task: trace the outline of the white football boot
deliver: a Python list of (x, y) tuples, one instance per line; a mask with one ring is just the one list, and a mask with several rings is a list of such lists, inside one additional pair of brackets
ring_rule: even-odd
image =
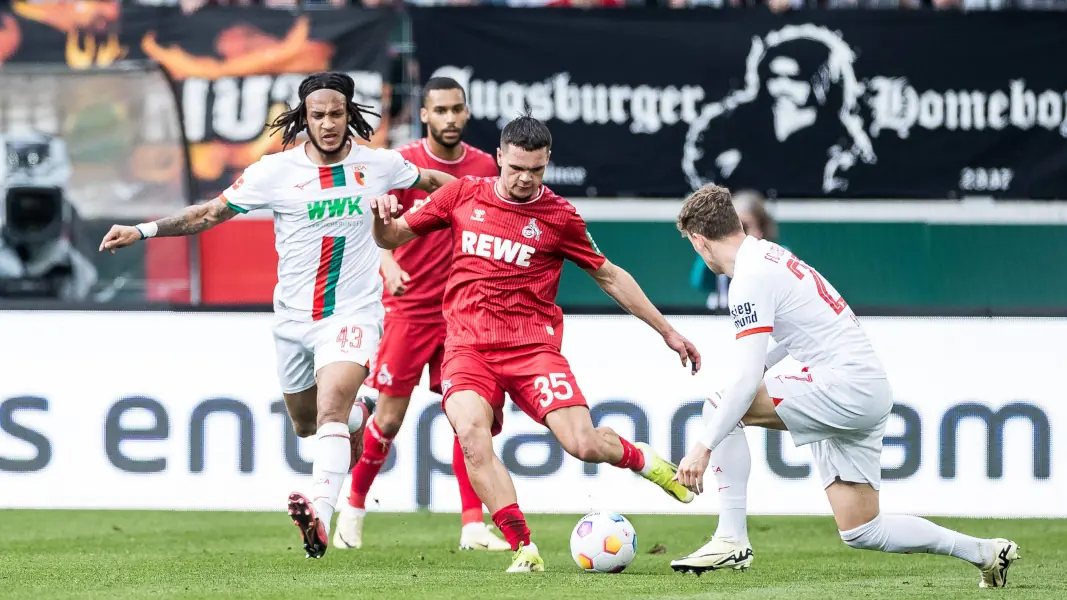
[(366, 511), (361, 509), (357, 509), (346, 504), (339, 513), (333, 538), (333, 546), (338, 549), (359, 549), (362, 545), (362, 539), (363, 527)]
[(990, 563), (980, 568), (981, 572), (980, 588), (1000, 588), (1006, 586), (1008, 571), (1014, 561), (1020, 559), (1018, 544), (1010, 540), (997, 538), (993, 540), (994, 545)]
[(753, 551), (750, 543), (746, 541), (742, 543), (731, 539), (716, 537), (699, 549), (689, 555), (671, 562), (672, 569), (679, 572), (691, 572), (698, 575), (706, 571), (725, 569), (745, 570), (749, 568), (753, 561)]
[(493, 534), (488, 526), (483, 521), (462, 526), (459, 550), (511, 551), (510, 544)]

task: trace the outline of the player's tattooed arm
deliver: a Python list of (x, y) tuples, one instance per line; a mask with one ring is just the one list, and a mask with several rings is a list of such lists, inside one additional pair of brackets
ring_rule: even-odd
[(155, 221), (158, 228), (157, 237), (169, 237), (195, 235), (224, 222), (236, 216), (237, 212), (227, 204), (223, 198), (219, 197), (206, 203), (190, 206), (178, 213)]
[(601, 289), (626, 311), (645, 322), (659, 333), (670, 348), (678, 353), (684, 367), (691, 361), (693, 374), (699, 370), (701, 363), (700, 355), (692, 343), (674, 329), (658, 309), (653, 305), (634, 278), (628, 272), (607, 260), (598, 269), (587, 271), (599, 285)]
[(453, 176), (443, 172), (430, 169), (421, 169), (419, 178), (413, 187), (428, 193), (432, 193), (455, 179)]
[(207, 203), (188, 207), (175, 215), (154, 221), (155, 233), (140, 229), (142, 226), (152, 227), (148, 225), (136, 226), (114, 225), (103, 238), (98, 251), (108, 251), (112, 253), (119, 249), (128, 247), (148, 237), (185, 236), (199, 233), (234, 217), (238, 213), (220, 197)]

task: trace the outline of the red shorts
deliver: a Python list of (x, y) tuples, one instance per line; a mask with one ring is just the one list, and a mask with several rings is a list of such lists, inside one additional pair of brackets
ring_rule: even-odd
[(503, 421), (504, 391), (508, 394), (516, 405), (537, 422), (543, 424), (546, 415), (557, 409), (574, 406), (587, 406), (586, 399), (577, 384), (567, 360), (556, 347), (544, 344), (524, 347), (494, 350), (476, 350), (468, 347), (450, 348), (446, 351), (443, 364), (444, 390), (443, 407), (451, 395), (460, 391), (474, 391), (489, 402), (494, 411), (493, 436), (500, 432)]
[(446, 328), (444, 322), (416, 322), (386, 317), (384, 324), (384, 331), (371, 372), (366, 384), (383, 394), (394, 397), (409, 397), (421, 379), (424, 366), (429, 365), (430, 389), (441, 394), (441, 374)]

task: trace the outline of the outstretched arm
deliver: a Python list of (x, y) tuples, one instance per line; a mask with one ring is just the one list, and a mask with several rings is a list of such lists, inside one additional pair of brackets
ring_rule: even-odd
[(405, 207), (400, 206), (396, 197), (392, 195), (374, 197), (370, 200), (374, 218), (372, 236), (379, 247), (386, 250), (392, 250), (420, 236), (436, 230), (444, 229), (451, 225), (451, 211), (464, 184), (464, 180), (457, 180), (446, 174), (426, 169), (422, 174), (430, 173), (431, 185), (439, 185), (438, 176), (449, 178), (450, 184), (444, 189), (430, 195), (422, 202), (415, 203), (402, 217), (397, 217)]
[(394, 219), (387, 223), (380, 220), (376, 219), (373, 227), (372, 234), (377, 245), (381, 248), (387, 250), (393, 250), (409, 242), (419, 236), (408, 225), (404, 216), (398, 219)]
[(625, 310), (643, 321), (659, 333), (670, 348), (678, 352), (684, 367), (691, 360), (694, 373), (699, 370), (701, 363), (700, 355), (692, 343), (678, 333), (651, 302), (638, 284), (628, 272), (605, 259), (603, 264), (595, 270), (587, 269), (587, 271), (606, 294), (612, 298)]
[(203, 232), (232, 218), (239, 213), (230, 207), (221, 196), (211, 201), (203, 204), (190, 206), (179, 213), (172, 216), (160, 219), (154, 222), (158, 229), (155, 237), (169, 237), (193, 235)]
[(114, 253), (115, 250), (129, 246), (148, 237), (170, 237), (194, 235), (203, 232), (236, 216), (238, 212), (230, 207), (221, 196), (209, 202), (190, 206), (171, 216), (137, 226), (114, 225), (104, 237), (99, 247), (100, 251), (108, 250)]
[(711, 453), (740, 423), (752, 405), (764, 373), (764, 365), (767, 358), (768, 332), (758, 332), (738, 338), (731, 353), (734, 362), (729, 371), (731, 375), (729, 382), (720, 394), (708, 400), (715, 408), (707, 420), (697, 441), (679, 463), (675, 479), (685, 487), (698, 494), (703, 492), (703, 477), (710, 460)]
[(773, 328), (776, 304), (770, 282), (761, 279), (758, 274), (753, 276), (734, 277), (729, 290), (731, 314), (734, 318), (735, 340), (730, 355), (734, 362), (729, 367), (730, 378), (726, 386), (713, 404), (716, 409), (706, 421), (698, 442), (693, 445), (689, 453), (679, 462), (676, 478), (682, 485), (697, 493), (702, 492), (702, 479), (712, 452), (741, 421), (752, 405), (764, 375), (765, 368), (769, 363), (768, 346)]

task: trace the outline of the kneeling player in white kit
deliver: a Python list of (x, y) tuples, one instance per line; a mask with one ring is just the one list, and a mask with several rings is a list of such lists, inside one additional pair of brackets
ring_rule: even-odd
[[(697, 494), (703, 491), (703, 474), (712, 462), (722, 506), (719, 524), (712, 541), (686, 557), (672, 561), (674, 570), (697, 572), (726, 568), (743, 569), (752, 563), (752, 549), (748, 540), (745, 501), (751, 461), (743, 426), (750, 425), (789, 431), (796, 445), (810, 446), (844, 544), (854, 548), (896, 553), (950, 554), (981, 569), (980, 587), (1003, 587), (1011, 563), (1019, 558), (1017, 543), (1004, 539), (978, 539), (939, 526), (919, 517), (879, 514), (882, 439), (893, 404), (892, 392), (882, 365), (853, 312), (834, 288), (816, 272), (777, 244), (745, 236), (727, 189), (709, 184), (692, 194), (684, 203), (676, 224), (713, 272), (730, 276), (729, 303), (736, 330), (732, 381), (705, 404), (705, 428), (698, 443), (680, 463), (676, 479)], [(788, 355), (807, 366), (772, 376), (763, 372)], [(770, 337), (779, 343), (768, 354)]]
[(282, 131), (284, 147), (291, 146), (300, 132), (306, 131), (310, 142), (264, 157), (246, 169), (233, 186), (213, 201), (188, 208), (177, 215), (132, 227), (115, 225), (104, 238), (99, 249), (114, 251), (150, 237), (194, 235), (253, 209), (273, 210), (277, 250), (279, 256), (278, 279), (274, 297), (277, 370), (285, 402), (298, 437), (315, 436), (312, 499), (296, 491), (289, 495), (288, 511), (300, 531), (308, 558), (319, 558), (327, 551), (329, 526), (346, 475), (362, 450), (362, 431), (370, 410), (356, 399), (382, 335), (384, 313), (379, 249), (370, 235), (374, 210), (383, 218), (398, 213), (397, 206), (380, 206), (370, 200), (394, 189), (414, 187), (431, 193), (455, 178), (434, 170), (419, 170), (394, 150), (372, 149), (354, 143), (353, 132), (369, 141), (373, 131), (363, 115), (365, 107), (353, 103), (354, 81), (344, 73), (318, 73), (303, 80), (298, 89), (299, 105), (279, 117), (271, 126)]

